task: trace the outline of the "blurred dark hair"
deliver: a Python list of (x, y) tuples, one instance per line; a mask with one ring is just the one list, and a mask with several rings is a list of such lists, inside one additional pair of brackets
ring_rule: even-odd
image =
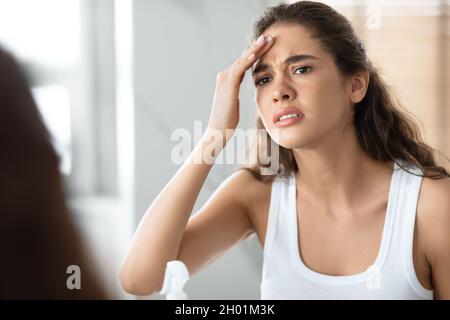
[[(354, 107), (353, 123), (359, 143), (368, 155), (378, 161), (383, 162), (391, 160), (395, 162), (401, 167), (408, 171), (398, 160), (403, 160), (418, 167), (424, 172), (423, 176), (435, 179), (450, 177), (449, 172), (444, 168), (437, 165), (433, 154), (434, 150), (423, 141), (419, 128), (410, 115), (405, 111), (400, 110), (400, 105), (395, 102), (385, 83), (366, 55), (363, 43), (359, 40), (350, 23), (345, 17), (326, 4), (308, 1), (301, 1), (291, 4), (281, 4), (277, 6), (267, 8), (254, 26), (254, 40), (275, 24), (296, 24), (307, 28), (315, 39), (319, 40), (324, 49), (332, 55), (339, 70), (345, 76), (350, 76), (359, 71), (368, 70), (370, 79), (365, 98)], [(261, 175), (260, 171), (261, 167), (269, 167), (258, 162), (255, 166), (243, 168), (250, 171), (257, 179), (264, 181), (271, 181), (277, 173), (284, 176), (298, 170), (292, 150), (279, 146), (279, 153), (280, 169), (275, 175)], [(270, 146), (273, 142), (267, 133), (267, 141), (258, 141), (258, 150), (264, 146)], [(261, 118), (257, 116), (257, 128), (265, 130)]]
[[(104, 298), (104, 293), (94, 276), (94, 272), (83, 250), (81, 241), (67, 208), (65, 200), (59, 168), (59, 159), (52, 145), (50, 135), (44, 124), (27, 83), (14, 58), (0, 47), (0, 226), (0, 252), (1, 256), (0, 271), (0, 299), (76, 299)], [(81, 270), (81, 289), (68, 290), (65, 282), (70, 275), (65, 273), (69, 265), (78, 265)]]

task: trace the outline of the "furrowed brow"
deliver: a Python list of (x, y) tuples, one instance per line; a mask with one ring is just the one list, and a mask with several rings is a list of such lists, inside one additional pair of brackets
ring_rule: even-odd
[[(314, 56), (305, 54), (297, 54), (299, 55), (294, 55), (289, 57), (285, 59), (283, 63), (289, 65), (289, 64), (298, 63), (305, 60), (309, 60), (312, 59), (317, 60), (318, 58)], [(252, 71), (252, 75), (253, 77), (258, 73), (264, 72), (265, 71), (271, 67), (265, 63), (261, 63), (256, 65)]]

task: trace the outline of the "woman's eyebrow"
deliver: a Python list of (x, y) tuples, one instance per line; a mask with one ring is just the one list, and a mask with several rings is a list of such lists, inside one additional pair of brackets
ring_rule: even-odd
[[(311, 55), (305, 54), (297, 54), (299, 55), (294, 55), (289, 57), (284, 60), (283, 64), (291, 64), (300, 62), (305, 60), (314, 59), (319, 59), (316, 57)], [(264, 63), (261, 63), (256, 65), (252, 71), (252, 76), (254, 76), (258, 73), (263, 72), (268, 69), (270, 69), (269, 65), (268, 65)]]

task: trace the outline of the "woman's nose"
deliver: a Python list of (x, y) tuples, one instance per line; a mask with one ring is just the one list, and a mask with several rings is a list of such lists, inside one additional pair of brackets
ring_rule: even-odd
[(290, 95), (286, 93), (284, 94), (280, 94), (282, 93), (275, 92), (273, 96), (273, 102), (283, 101), (284, 100), (288, 100), (290, 99)]
[(273, 87), (272, 99), (273, 103), (284, 101), (288, 101), (294, 99), (295, 97), (295, 90), (288, 84), (284, 82), (280, 82), (277, 84), (275, 84), (275, 87)]

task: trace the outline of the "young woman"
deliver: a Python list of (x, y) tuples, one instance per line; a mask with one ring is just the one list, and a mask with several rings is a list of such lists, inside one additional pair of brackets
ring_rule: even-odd
[(273, 176), (261, 176), (260, 166), (238, 171), (223, 183), (199, 212), (189, 219), (198, 194), (213, 164), (186, 162), (152, 203), (138, 227), (133, 244), (121, 270), (121, 281), (126, 291), (135, 294), (151, 294), (161, 289), (166, 261), (178, 259), (186, 264), (191, 275), (202, 269), (238, 242), (255, 232), (264, 250), (263, 276), (261, 286), (261, 298), (270, 299), (450, 299), (450, 175), (445, 169), (436, 165), (432, 149), (423, 143), (416, 127), (394, 103), (378, 73), (371, 64), (362, 45), (346, 18), (328, 6), (320, 3), (303, 1), (269, 8), (255, 25), (255, 42), (230, 66), (218, 74), (214, 101), (207, 131), (190, 156), (198, 160), (211, 143), (218, 143), (223, 148), (230, 137), (218, 140), (212, 131), (236, 128), (239, 118), (239, 87), (246, 70), (252, 69), (259, 117), (258, 123), (280, 147), (280, 170)]

